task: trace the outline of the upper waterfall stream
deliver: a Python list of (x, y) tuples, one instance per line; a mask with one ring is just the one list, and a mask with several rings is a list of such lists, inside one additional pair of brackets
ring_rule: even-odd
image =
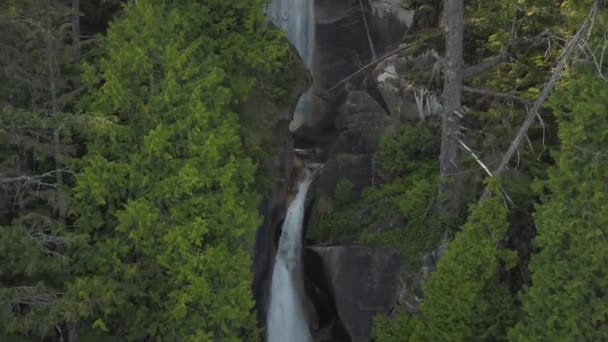
[[(267, 9), (267, 14), (275, 25), (281, 28), (286, 32), (288, 40), (291, 42), (299, 53), (305, 65), (309, 70), (313, 69), (315, 38), (315, 29), (314, 0), (273, 0)], [(299, 99), (295, 109), (293, 119), (290, 125), (291, 131), (302, 122), (309, 120), (312, 112), (312, 96), (310, 88)]]
[[(302, 229), (304, 217), (304, 206), (307, 193), (315, 173), (306, 170), (297, 187), (297, 193), (289, 206), (283, 226), (272, 274), (270, 300), (267, 318), (267, 328), (266, 337), (268, 342), (310, 342), (312, 339), (303, 305), (304, 294), (302, 276)], [(267, 14), (276, 25), (286, 31), (287, 37), (297, 50), (307, 68), (312, 70), (314, 53), (315, 35), (314, 0), (272, 0), (267, 9)], [(293, 119), (290, 125), (290, 129), (309, 118), (312, 112), (312, 96), (309, 88), (299, 99), (295, 109)]]
[(289, 40), (299, 52), (305, 64), (309, 69), (312, 68), (315, 37), (314, 0), (273, 0), (269, 5), (267, 12), (274, 24), (286, 31)]
[(312, 173), (306, 172), (304, 178), (299, 181), (297, 193), (290, 205), (283, 226), (275, 261), (272, 278), (270, 300), (267, 322), (267, 342), (311, 342), (312, 338), (309, 330), (307, 318), (303, 309), (303, 305), (302, 258), (302, 230), (306, 195), (313, 178)]

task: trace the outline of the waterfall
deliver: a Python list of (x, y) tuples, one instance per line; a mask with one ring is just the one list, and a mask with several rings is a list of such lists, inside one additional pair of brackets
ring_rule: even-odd
[[(315, 29), (314, 0), (274, 0), (268, 5), (267, 14), (273, 23), (286, 31), (288, 40), (292, 43), (299, 53), (306, 66), (309, 70), (313, 70), (313, 65), (315, 38)], [(311, 91), (309, 88), (300, 98), (296, 106), (293, 119), (290, 125), (292, 131), (303, 122), (310, 120), (312, 108), (312, 98)]]
[(313, 175), (306, 171), (303, 179), (299, 181), (297, 192), (287, 211), (286, 218), (284, 222), (275, 261), (272, 277), (269, 309), (267, 319), (267, 342), (311, 342), (312, 338), (309, 330), (308, 323), (303, 307), (303, 297), (302, 266), (301, 262), (302, 256), (302, 230), (304, 215), (304, 208), (307, 191), (312, 181)]
[[(311, 342), (312, 338), (303, 306), (302, 255), (302, 230), (306, 194), (314, 176), (314, 172), (306, 170), (297, 187), (297, 194), (289, 206), (283, 226), (272, 274), (270, 300), (267, 321), (267, 331), (266, 336), (268, 342)], [(287, 37), (299, 53), (304, 63), (310, 71), (313, 67), (315, 36), (314, 0), (272, 0), (267, 9), (267, 14), (275, 25), (285, 30)], [(311, 117), (312, 109), (312, 96), (309, 88), (299, 99), (295, 109), (293, 119), (290, 125), (290, 129)]]
[(269, 5), (267, 12), (274, 24), (286, 31), (288, 40), (293, 44), (300, 54), (305, 64), (309, 69), (312, 68), (313, 59), (315, 30), (314, 27), (314, 0), (273, 0)]

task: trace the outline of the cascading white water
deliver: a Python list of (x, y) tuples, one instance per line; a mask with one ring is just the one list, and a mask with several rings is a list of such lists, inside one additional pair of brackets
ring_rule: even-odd
[(304, 207), (307, 192), (313, 177), (310, 173), (306, 172), (304, 178), (299, 182), (297, 194), (289, 206), (283, 226), (275, 261), (272, 278), (269, 309), (267, 319), (267, 342), (308, 342), (312, 341), (306, 316), (303, 309), (302, 272), (302, 228), (304, 216)]
[(289, 41), (293, 44), (300, 54), (305, 64), (309, 69), (312, 68), (315, 38), (314, 0), (273, 0), (268, 7), (267, 12), (274, 24), (280, 27), (286, 31)]
[[(267, 12), (274, 24), (280, 27), (286, 31), (288, 39), (298, 51), (306, 66), (309, 70), (313, 70), (313, 63), (315, 39), (315, 29), (314, 0), (273, 0), (269, 5)], [(296, 127), (302, 122), (309, 121), (312, 109), (312, 96), (310, 88), (300, 98), (295, 108), (293, 121), (290, 125), (290, 129)]]
[[(306, 194), (314, 176), (306, 170), (303, 179), (299, 181), (297, 193), (288, 209), (275, 259), (272, 277), (270, 299), (267, 321), (267, 331), (266, 336), (268, 342), (310, 342), (312, 339), (303, 307), (302, 256), (302, 229)], [(315, 35), (314, 0), (272, 0), (267, 9), (267, 14), (276, 25), (286, 31), (288, 39), (298, 51), (306, 66), (310, 70), (313, 66)], [(312, 97), (310, 89), (299, 98), (290, 127), (309, 119), (312, 111)]]

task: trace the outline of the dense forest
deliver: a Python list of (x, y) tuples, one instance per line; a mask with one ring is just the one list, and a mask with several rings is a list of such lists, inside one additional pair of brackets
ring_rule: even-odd
[[(0, 341), (263, 341), (265, 323), (260, 317), (260, 297), (252, 287), (257, 250), (256, 233), (265, 220), (262, 209), (273, 184), (287, 181), (273, 170), (288, 125), (273, 126), (277, 112), (292, 108), (310, 79), (285, 33), (266, 17), (266, 0), (2, 0), (0, 12)], [(608, 341), (608, 2), (600, 0), (402, 0), (398, 5), (416, 12), (413, 25), (386, 57), (432, 56), (432, 64), (396, 76), (402, 85), (438, 95), (443, 105), (440, 113), (402, 122), (383, 133), (372, 153), (372, 182), (360, 189), (346, 178), (336, 182), (331, 196), (313, 196), (305, 244), (374, 246), (398, 254), (406, 269), (419, 269), (425, 253), (439, 246), (432, 269), (415, 285), (405, 271), (398, 276), (420, 304), (413, 308), (401, 301), (373, 315), (372, 341)], [(377, 56), (369, 29), (373, 11), (365, 1), (346, 1), (362, 13), (370, 61), (358, 62), (361, 84), (371, 83), (372, 69), (387, 59)], [(388, 217), (404, 218), (393, 229), (377, 228)], [(377, 90), (369, 91), (378, 102), (383, 102)], [(343, 87), (357, 87), (350, 77)]]

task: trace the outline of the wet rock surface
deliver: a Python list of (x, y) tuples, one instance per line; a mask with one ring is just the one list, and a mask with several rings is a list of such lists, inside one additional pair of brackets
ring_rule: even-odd
[[(376, 184), (377, 174), (374, 157), (379, 141), (383, 134), (394, 132), (402, 122), (420, 120), (414, 89), (403, 83), (398, 74), (432, 66), (431, 62), (392, 57), (348, 80), (331, 92), (327, 91), (372, 60), (372, 56), (358, 3), (348, 0), (315, 0), (315, 49), (311, 73), (313, 80), (310, 101), (311, 115), (298, 115), (283, 131), (291, 136), (277, 155), (274, 177), (277, 181), (262, 207), (264, 223), (258, 232), (254, 268), (254, 290), (260, 322), (264, 322), (276, 242), (284, 216), (290, 187), (295, 177), (293, 146), (310, 149), (325, 165), (309, 192), (305, 229), (319, 218), (316, 203), (320, 197), (334, 198), (336, 186), (342, 180), (352, 183), (353, 198), (358, 198), (364, 188)], [(315, 341), (370, 341), (372, 318), (376, 313), (388, 313), (398, 304), (415, 311), (419, 299), (419, 283), (433, 266), (437, 253), (431, 252), (426, 255), (419, 270), (404, 270), (404, 262), (397, 253), (378, 248), (352, 245), (354, 241), (335, 246), (315, 246), (304, 248), (304, 273), (308, 315)], [(364, 12), (367, 17), (371, 36), (378, 56), (394, 49), (412, 27), (414, 12), (403, 7), (400, 0), (363, 0)], [(376, 229), (382, 231), (406, 224), (407, 218), (396, 215), (376, 223)], [(412, 279), (409, 288), (400, 279)], [(271, 134), (284, 134), (270, 129)]]
[(367, 6), (371, 9), (370, 24), (371, 35), (373, 39), (379, 54), (383, 51), (387, 51), (392, 47), (394, 47), (396, 42), (399, 43), (414, 24), (414, 19), (415, 11), (404, 7), (402, 0), (367, 0)]
[(325, 288), (333, 300), (333, 309), (336, 313), (342, 328), (347, 332), (349, 340), (354, 342), (370, 340), (373, 316), (378, 313), (387, 313), (397, 301), (400, 289), (398, 276), (401, 271), (401, 259), (397, 254), (376, 248), (360, 246), (313, 246), (307, 248), (309, 252), (305, 261), (305, 269), (310, 273), (317, 273), (318, 288)]
[(395, 55), (378, 64), (373, 71), (373, 80), (391, 116), (398, 118), (401, 122), (410, 121), (424, 120), (426, 117), (439, 114), (442, 110), (441, 101), (438, 94), (428, 90), (428, 87), (422, 87), (406, 82), (402, 75), (407, 75), (411, 76), (416, 75), (426, 83), (432, 81), (433, 70), (436, 61), (435, 55), (432, 51), (414, 58), (408, 58)]

